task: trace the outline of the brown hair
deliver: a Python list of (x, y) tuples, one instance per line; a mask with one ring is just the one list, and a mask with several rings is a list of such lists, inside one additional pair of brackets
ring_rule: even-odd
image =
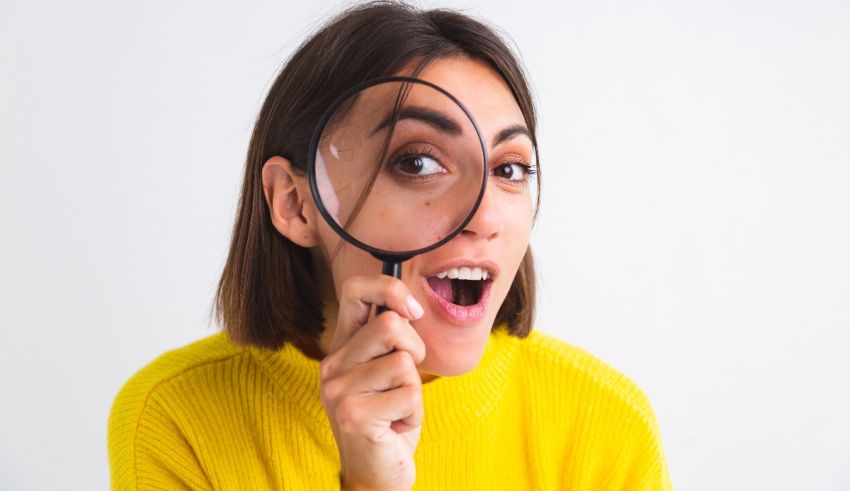
[[(325, 109), (347, 89), (363, 81), (396, 73), (411, 61), (418, 61), (416, 73), (436, 58), (464, 55), (487, 62), (507, 82), (521, 110), (537, 154), (535, 109), (523, 69), (494, 28), (456, 11), (440, 9), (421, 10), (401, 2), (376, 1), (349, 8), (332, 19), (299, 47), (284, 66), (270, 89), (257, 118), (249, 145), (242, 188), (228, 256), (219, 283), (214, 305), (217, 319), (233, 341), (277, 350), (289, 341), (301, 346), (313, 346), (325, 328), (322, 307), (310, 251), (292, 242), (273, 227), (262, 186), (261, 170), (267, 159), (277, 154), (288, 158), (296, 172), (306, 176), (308, 146), (312, 133)], [(535, 311), (535, 277), (531, 251), (529, 246), (493, 325), (507, 323), (510, 334), (525, 338), (531, 330)], [(538, 168), (537, 182), (539, 203), (540, 177)]]

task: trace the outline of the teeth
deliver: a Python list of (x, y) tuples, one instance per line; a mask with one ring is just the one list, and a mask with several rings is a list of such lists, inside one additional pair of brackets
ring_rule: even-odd
[(489, 279), (489, 272), (481, 268), (475, 267), (476, 268), (461, 267), (459, 268), (451, 268), (444, 272), (437, 273), (436, 277), (442, 279), (447, 277), (451, 279), (474, 280), (485, 280)]

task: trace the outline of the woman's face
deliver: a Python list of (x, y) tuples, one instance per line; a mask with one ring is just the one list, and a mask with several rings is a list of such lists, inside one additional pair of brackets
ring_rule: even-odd
[[(461, 233), (442, 246), (402, 263), (402, 280), (425, 310), (424, 316), (412, 324), (426, 345), (426, 358), (418, 368), (426, 382), (435, 376), (458, 375), (469, 371), (477, 365), (485, 347), (497, 313), (506, 296), (527, 248), (533, 220), (532, 192), (535, 184), (521, 163), (533, 163), (534, 153), (532, 143), (526, 132), (523, 115), (509, 88), (499, 75), (485, 63), (465, 57), (436, 59), (418, 77), (444, 88), (464, 104), (476, 120), (488, 149), (490, 175), (484, 196), (475, 215)], [(319, 343), (326, 354), (333, 336), (336, 302), (345, 279), (353, 275), (374, 275), (381, 271), (381, 263), (368, 253), (347, 243), (337, 250), (341, 239), (323, 220), (317, 220), (317, 229), (320, 245), (312, 250), (314, 259), (321, 262), (333, 283), (325, 283), (328, 326)], [(479, 267), (488, 280), (469, 280), (449, 279), (457, 272), (464, 275), (466, 267), (475, 278)], [(499, 134), (511, 128), (498, 143), (494, 144)], [(398, 75), (411, 75), (408, 69)]]

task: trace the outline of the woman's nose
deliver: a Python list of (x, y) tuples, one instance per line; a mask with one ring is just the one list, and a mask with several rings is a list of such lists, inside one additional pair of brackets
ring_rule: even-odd
[(503, 229), (502, 216), (499, 209), (499, 204), (495, 194), (498, 191), (488, 184), (478, 208), (473, 217), (460, 234), (470, 236), (475, 235), (490, 239), (494, 238), (501, 234)]

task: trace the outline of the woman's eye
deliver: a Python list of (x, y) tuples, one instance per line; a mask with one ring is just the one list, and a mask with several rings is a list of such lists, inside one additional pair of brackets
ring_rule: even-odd
[(399, 171), (405, 174), (419, 177), (447, 173), (446, 169), (441, 166), (435, 159), (429, 156), (419, 154), (417, 155), (411, 155), (402, 157), (396, 160), (394, 167)]
[(518, 182), (527, 180), (530, 175), (534, 173), (533, 166), (521, 163), (507, 163), (496, 166), (492, 172), (494, 176), (509, 180)]

